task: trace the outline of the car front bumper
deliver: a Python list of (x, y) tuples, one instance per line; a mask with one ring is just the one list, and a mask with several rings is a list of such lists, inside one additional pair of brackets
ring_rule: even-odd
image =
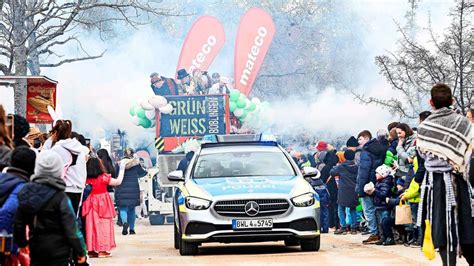
[[(189, 242), (222, 242), (226, 243), (237, 242), (249, 242), (276, 241), (290, 239), (314, 239), (320, 235), (319, 214), (320, 216), (319, 201), (308, 207), (296, 207), (291, 204), (286, 212), (280, 215), (273, 216), (251, 217), (234, 217), (222, 216), (214, 210), (215, 200), (207, 210), (193, 210), (189, 209), (183, 204), (179, 206), (179, 214), (180, 230), (182, 239)], [(245, 229), (233, 230), (232, 225), (232, 219), (266, 219), (269, 218), (273, 219), (273, 228), (269, 229)], [(287, 199), (290, 203), (290, 199)]]

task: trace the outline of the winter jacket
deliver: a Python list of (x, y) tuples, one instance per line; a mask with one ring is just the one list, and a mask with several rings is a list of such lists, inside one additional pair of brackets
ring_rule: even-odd
[(116, 205), (120, 207), (129, 207), (136, 206), (140, 205), (140, 191), (138, 179), (139, 178), (147, 175), (147, 172), (143, 169), (139, 163), (138, 159), (124, 159), (126, 164), (124, 176), (122, 184), (115, 189), (115, 197)]
[(339, 165), (334, 167), (330, 172), (330, 176), (339, 176), (339, 180), (337, 200), (337, 204), (345, 207), (354, 208), (358, 205), (358, 199), (357, 195), (355, 191), (357, 175), (358, 167), (353, 160), (351, 161), (347, 161)]
[(328, 190), (330, 194), (331, 201), (335, 203), (337, 200), (338, 191), (337, 184), (335, 178), (331, 177), (330, 172), (333, 167), (338, 163), (339, 159), (336, 154), (336, 153), (332, 151), (328, 151), (324, 157), (323, 162), (323, 163), (319, 165), (321, 176), (322, 181), (327, 185)]
[(413, 177), (408, 189), (405, 192), (405, 198), (411, 203), (419, 203), (421, 199), (420, 194), (420, 184), (417, 183)]
[(416, 133), (414, 133), (414, 134), (407, 138), (404, 142), (402, 146), (399, 145), (396, 147), (398, 159), (398, 163), (399, 167), (397, 171), (397, 175), (400, 176), (405, 175), (409, 172), (410, 163), (408, 162), (408, 158), (412, 158), (416, 155), (415, 151), (415, 147)]
[(0, 171), (2, 171), (5, 166), (6, 168), (9, 164), (10, 156), (11, 149), (8, 146), (4, 145), (0, 145)]
[(18, 200), (17, 196), (19, 192), (28, 181), (28, 177), (27, 173), (20, 169), (9, 167), (6, 173), (1, 173), (0, 176), (0, 232), (5, 231), (9, 234), (13, 234), (13, 223), (14, 219), (18, 206)]
[(318, 195), (320, 199), (320, 202), (321, 206), (326, 207), (329, 205), (330, 201), (330, 195), (326, 185), (324, 183), (320, 178), (316, 179), (311, 179), (310, 182), (311, 185)]
[[(83, 236), (78, 229), (74, 212), (71, 202), (63, 190), (52, 185), (42, 184), (35, 182), (25, 184), (25, 187), (18, 193), (19, 207), (15, 217), (14, 230), (14, 239), (20, 248), (29, 245), (30, 249), (30, 255), (32, 264), (45, 265), (50, 265), (56, 262), (63, 261), (69, 258), (72, 250), (81, 256), (86, 256), (86, 248)], [(26, 229), (27, 224), (29, 229), (29, 239), (27, 240), (25, 228)]]
[(65, 170), (66, 170), (64, 178), (66, 185), (66, 192), (73, 193), (82, 193), (85, 186), (87, 174), (86, 163), (86, 156), (88, 152), (87, 147), (83, 146), (78, 140), (74, 139), (66, 139), (59, 141), (53, 146), (51, 150), (59, 154), (63, 161)]
[(390, 175), (379, 181), (378, 180), (375, 186), (375, 190), (373, 194), (374, 198), (374, 203), (376, 210), (387, 210), (391, 209), (389, 205), (387, 204), (386, 199), (387, 198), (391, 198), (392, 194), (392, 189), (394, 185), (393, 178), (394, 180), (393, 176)]
[(375, 171), (377, 167), (383, 164), (389, 145), (388, 140), (383, 138), (381, 139), (373, 139), (364, 145), (363, 151), (362, 151), (357, 175), (356, 192), (359, 197), (362, 197), (367, 195), (364, 191), (364, 186), (370, 182), (376, 184)]

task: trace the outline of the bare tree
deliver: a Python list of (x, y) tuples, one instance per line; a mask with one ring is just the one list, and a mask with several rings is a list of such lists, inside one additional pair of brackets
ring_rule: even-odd
[[(163, 7), (156, 1), (126, 0), (81, 0), (71, 1), (49, 0), (0, 0), (0, 72), (6, 75), (27, 75), (29, 70), (32, 75), (39, 75), (43, 67), (57, 67), (67, 63), (96, 59), (102, 57), (105, 51), (99, 54), (89, 54), (83, 46), (77, 33), (82, 29), (99, 31), (101, 34), (110, 31), (115, 23), (122, 23), (134, 27), (147, 23), (150, 17), (172, 16), (179, 15), (176, 8), (171, 6)], [(14, 87), (15, 113), (24, 115), (26, 111), (26, 81), (20, 80)], [(80, 53), (74, 57), (66, 58), (58, 52), (58, 48), (69, 45), (76, 45)]]
[(446, 83), (452, 87), (456, 105), (464, 112), (468, 107), (472, 106), (474, 93), (473, 89), (474, 75), (473, 62), (474, 50), (473, 11), (474, 5), (471, 0), (458, 0), (455, 7), (450, 11), (451, 23), (442, 36), (438, 37), (432, 30), (431, 24), (428, 30), (434, 47), (431, 49), (418, 43), (403, 29), (399, 26), (402, 36), (399, 49), (396, 53), (390, 53), (376, 57), (375, 62), (380, 69), (380, 73), (384, 76), (394, 90), (402, 94), (402, 99), (397, 98), (383, 99), (356, 94), (356, 97), (365, 103), (372, 103), (387, 108), (394, 113), (407, 118), (416, 118), (419, 112), (426, 110), (427, 101), (431, 87), (437, 83)]

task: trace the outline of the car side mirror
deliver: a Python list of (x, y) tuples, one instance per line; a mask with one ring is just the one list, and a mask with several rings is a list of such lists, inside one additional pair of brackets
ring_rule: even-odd
[(303, 176), (306, 178), (316, 179), (320, 178), (321, 174), (319, 170), (315, 168), (311, 167), (304, 167), (303, 170)]
[(183, 171), (181, 170), (176, 170), (178, 171), (173, 171), (168, 174), (168, 180), (176, 182), (185, 181), (185, 179), (183, 175)]

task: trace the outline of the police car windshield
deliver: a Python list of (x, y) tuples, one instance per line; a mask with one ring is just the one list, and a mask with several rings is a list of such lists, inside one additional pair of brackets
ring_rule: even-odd
[(213, 153), (200, 155), (195, 166), (193, 178), (233, 177), (246, 176), (292, 176), (296, 175), (290, 163), (286, 157), (282, 152), (258, 151), (235, 151), (233, 152)]

